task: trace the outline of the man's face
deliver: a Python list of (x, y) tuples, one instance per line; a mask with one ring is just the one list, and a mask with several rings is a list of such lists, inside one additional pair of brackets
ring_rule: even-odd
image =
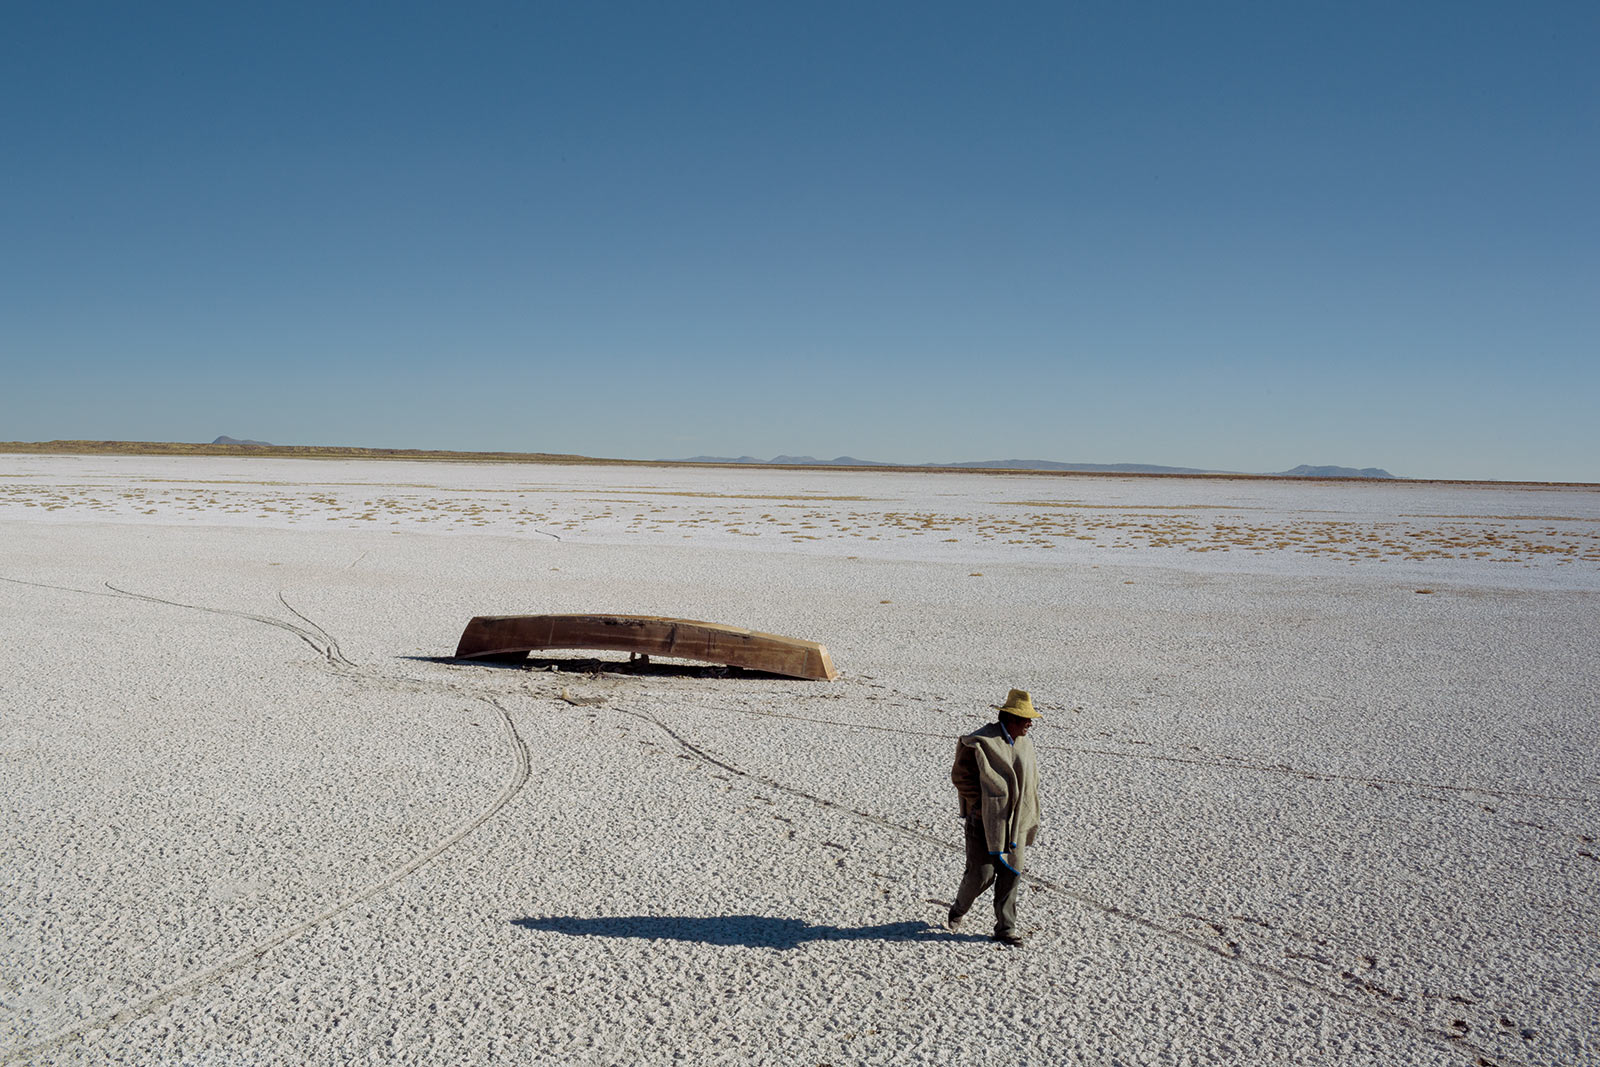
[(1025, 736), (1032, 727), (1035, 720), (1021, 717), (1007, 717), (1007, 728), (1015, 739)]

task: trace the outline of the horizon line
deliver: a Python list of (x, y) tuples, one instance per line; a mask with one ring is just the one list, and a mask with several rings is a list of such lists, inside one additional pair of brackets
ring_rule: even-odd
[(638, 466), (672, 468), (778, 469), (859, 472), (900, 472), (990, 474), (1024, 474), (1050, 476), (1276, 480), (1297, 482), (1340, 481), (1367, 484), (1526, 485), (1600, 489), (1600, 482), (1552, 481), (1528, 479), (1427, 478), (1391, 475), (1387, 478), (1343, 475), (1294, 475), (1280, 472), (1083, 470), (1051, 468), (953, 466), (949, 464), (904, 464), (873, 461), (859, 464), (815, 463), (775, 463), (770, 461), (633, 459), (565, 453), (423, 449), (338, 445), (304, 445), (58, 439), (41, 442), (0, 442), (0, 454), (199, 456), (262, 458), (409, 460), (437, 462), (501, 462), (505, 463)]

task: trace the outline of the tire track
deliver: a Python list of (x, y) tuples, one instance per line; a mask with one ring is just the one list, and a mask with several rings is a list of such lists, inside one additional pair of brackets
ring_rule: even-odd
[[(1172, 928), (1141, 914), (1078, 891), (1058, 881), (1024, 871), (1022, 879), (1063, 896), (1115, 920), (1130, 923), (1166, 939), (1175, 940), (1271, 980), (1314, 995), (1342, 1011), (1394, 1026), (1447, 1050), (1476, 1055), (1478, 1067), (1532, 1067), (1527, 1062), (1472, 1043), (1459, 1034), (1437, 1028), (1413, 1018), (1329, 988), (1273, 966), (1244, 957), (1186, 931)], [(741, 778), (957, 854), (963, 849), (940, 837), (869, 812), (856, 809), (830, 799), (738, 767), (688, 740), (656, 716), (613, 705), (612, 710), (655, 726), (695, 758)]]
[(319, 633), (286, 621), (252, 613), (180, 602), (121, 589), (107, 580), (104, 586), (125, 597), (170, 606), (248, 620), (285, 630), (299, 638), (331, 663), (341, 665), (332, 648)]
[[(1283, 764), (1271, 764), (1216, 757), (1172, 755), (1036, 742), (1036, 748), (1126, 759), (1177, 763), (1224, 769), (1257, 771), (1307, 779), (1382, 785), (1483, 796), (1499, 799), (1522, 799), (1594, 804), (1598, 798), (1588, 796), (1538, 793), (1526, 791), (1476, 786), (1464, 786), (1408, 780), (1362, 776), (1320, 771)], [(774, 718), (912, 736), (948, 739), (953, 743), (957, 735), (946, 732), (917, 730), (818, 718), (735, 707), (721, 709), (749, 716)]]
[[(1233, 757), (1168, 755), (1036, 742), (1037, 747), (1127, 759), (1135, 759), (1243, 769), (1294, 776), (1312, 780), (1342, 781), (1484, 796), (1499, 799), (1525, 799), (1590, 804), (1600, 803), (1600, 797), (1542, 793), (1525, 790), (1439, 783), (1336, 773)], [(820, 723), (904, 733), (914, 736), (948, 736), (943, 734), (829, 721), (733, 708), (744, 714), (772, 714)], [(876, 676), (860, 675), (860, 679), (911, 704), (922, 705), (940, 698), (925, 697), (876, 681)], [(1069, 729), (1057, 722), (1041, 721), (1037, 728), (1050, 733)], [(1062, 705), (1039, 704), (1044, 710), (1064, 710)], [(1132, 744), (1149, 744), (1135, 740)]]
[[(283, 929), (212, 966), (188, 976), (117, 1011), (82, 1022), (39, 1042), (0, 1053), (0, 1063), (10, 1063), (64, 1046), (91, 1031), (129, 1022), (155, 1011), (243, 967), (353, 907), (384, 892), (449, 849), (501, 811), (525, 787), (532, 770), (527, 746), (505, 706), (492, 696), (480, 693), (468, 695), (489, 705), (497, 714), (512, 765), (505, 787), (489, 806), (457, 827), (454, 831), (404, 864), (311, 917)], [(133, 592), (105, 582), (108, 593), (0, 577), (0, 581), (111, 599), (132, 599), (253, 621), (290, 632), (314, 650), (341, 675), (353, 668), (364, 681), (383, 682), (390, 680), (367, 674), (345, 657), (331, 634), (291, 605), (279, 591), (279, 601), (312, 629), (253, 613), (185, 603)], [(426, 687), (460, 695), (460, 687), (431, 685)]]
[(278, 591), (278, 598), (285, 608), (319, 632), (326, 641), (329, 659), (348, 667), (356, 668), (357, 664), (345, 657), (336, 638), (323, 627), (297, 609), (286, 600), (281, 589)]
[(107, 593), (96, 590), (86, 590), (73, 587), (24, 580), (0, 576), (0, 581), (13, 584), (56, 591), (61, 591), (112, 599), (122, 599), (122, 594)]
[(94, 1030), (131, 1022), (258, 960), (279, 947), (361, 903), (378, 896), (448, 850), (500, 812), (525, 786), (531, 774), (531, 763), (527, 746), (505, 706), (490, 697), (477, 697), (496, 711), (512, 765), (504, 788), (487, 807), (458, 826), (454, 831), (404, 864), (311, 917), (283, 929), (212, 966), (185, 977), (117, 1011), (79, 1023), (44, 1040), (0, 1054), (0, 1063), (14, 1062), (59, 1048)]
[(23, 580), (0, 575), (0, 581), (31, 587), (113, 599), (133, 599), (248, 620), (282, 629), (295, 635), (335, 666), (354, 668), (359, 666), (344, 655), (336, 638), (317, 623), (292, 606), (284, 597), (281, 589), (277, 595), (283, 606), (308, 625), (309, 629), (284, 620), (230, 609), (218, 608), (175, 601), (122, 589), (109, 581), (103, 582), (109, 592)]

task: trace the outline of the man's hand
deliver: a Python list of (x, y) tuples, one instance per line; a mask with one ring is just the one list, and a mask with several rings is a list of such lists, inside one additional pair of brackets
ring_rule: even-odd
[(1014, 874), (1020, 874), (1020, 872), (1009, 863), (1002, 852), (998, 851), (991, 851), (990, 854), (995, 860), (1007, 870)]

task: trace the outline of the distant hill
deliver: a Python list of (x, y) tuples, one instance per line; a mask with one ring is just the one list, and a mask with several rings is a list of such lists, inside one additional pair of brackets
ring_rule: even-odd
[[(895, 464), (843, 456), (830, 460), (820, 460), (810, 456), (779, 455), (768, 461), (747, 455), (736, 458), (701, 455), (684, 459), (655, 461), (668, 464), (687, 463), (806, 466), (844, 466), (861, 467), (912, 466), (949, 469), (1057, 471), (1089, 473), (1187, 475), (1238, 475), (1246, 472), (1133, 463), (1102, 464), (1066, 462), (1036, 459), (1016, 459)], [(1315, 466), (1302, 464), (1290, 470), (1261, 475), (1271, 477), (1395, 479), (1394, 475), (1377, 467), (1360, 469), (1336, 466)]]
[(848, 456), (840, 456), (830, 460), (821, 460), (807, 456), (795, 456), (779, 455), (768, 462), (777, 465), (814, 466), (886, 466), (890, 464), (867, 460), (863, 460)]
[(709, 456), (699, 456), (678, 460), (660, 460), (656, 462), (671, 463), (753, 464), (760, 465), (818, 466), (889, 466), (894, 464), (858, 459), (848, 456), (842, 456), (829, 460), (822, 460), (809, 456), (799, 456), (779, 455), (767, 461), (747, 455), (736, 458)]
[(1106, 464), (1072, 463), (1044, 460), (1009, 459), (1004, 460), (970, 461), (925, 464), (929, 466), (952, 468), (985, 469), (1051, 470), (1103, 473), (1196, 474), (1237, 473), (1233, 472), (1144, 464)]
[(1323, 478), (1350, 478), (1395, 479), (1394, 475), (1380, 468), (1364, 468), (1360, 469), (1338, 466), (1315, 466), (1302, 464), (1290, 470), (1278, 472), (1273, 476), (1290, 477)]
[(746, 455), (737, 458), (709, 456), (699, 456), (678, 460), (658, 460), (664, 463), (692, 463), (815, 466), (846, 466), (863, 467), (908, 466), (967, 469), (1056, 470), (1107, 473), (1149, 473), (1182, 474), (1232, 473), (1188, 468), (1138, 464), (1080, 464), (1041, 460), (1025, 460), (1021, 459), (912, 464), (898, 464), (841, 456), (827, 461), (808, 456), (779, 455), (768, 461)]
[(1064, 473), (1198, 476), (1209, 475), (1260, 477), (1403, 480), (1380, 468), (1302, 465), (1286, 471), (1261, 474), (1142, 464), (1097, 464), (1015, 459), (913, 465), (864, 460), (846, 455), (823, 461), (807, 456), (780, 455), (768, 461), (747, 455), (738, 458), (707, 456), (670, 460), (615, 459), (552, 453), (472, 452), (340, 446), (283, 446), (222, 435), (210, 443), (57, 440), (42, 442), (0, 442), (0, 453), (192, 456), (196, 455), (303, 458), (390, 459), (456, 462), (537, 463), (594, 465), (731, 464), (812, 467), (929, 469), (934, 468), (981, 471), (1027, 470)]

